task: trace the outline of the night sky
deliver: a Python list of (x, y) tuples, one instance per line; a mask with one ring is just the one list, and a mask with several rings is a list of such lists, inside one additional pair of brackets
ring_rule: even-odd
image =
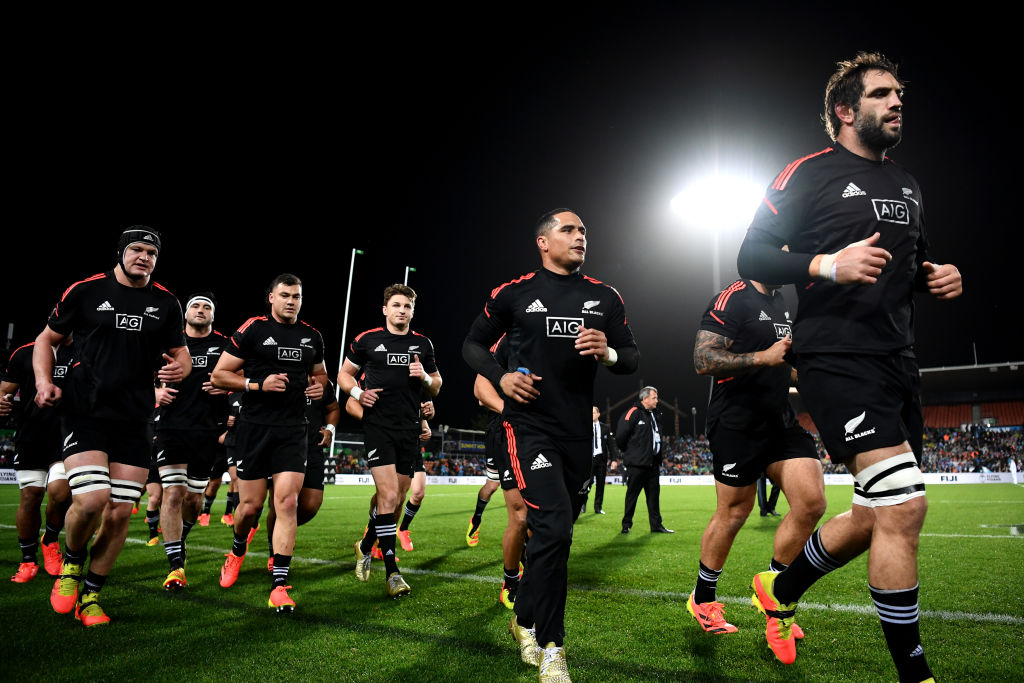
[[(559, 205), (574, 208), (589, 228), (589, 248), (583, 271), (619, 289), (642, 354), (640, 373), (623, 378), (600, 371), (596, 399), (617, 401), (647, 382), (687, 412), (696, 405), (701, 430), (709, 385), (692, 370), (692, 346), (700, 316), (713, 293), (711, 237), (672, 214), (668, 203), (691, 179), (719, 170), (748, 176), (764, 187), (791, 161), (830, 144), (820, 121), (823, 87), (837, 60), (864, 50), (880, 50), (899, 63), (907, 84), (903, 143), (889, 154), (914, 174), (922, 186), (934, 260), (960, 266), (966, 295), (953, 303), (918, 298), (918, 354), (923, 367), (974, 363), (1020, 360), (1023, 354), (1009, 283), (1020, 247), (1012, 147), (1008, 101), (1020, 78), (1011, 69), (1009, 28), (986, 26), (979, 20), (922, 16), (888, 5), (859, 5), (852, 11), (814, 9), (782, 16), (737, 5), (700, 11), (623, 2), (613, 7), (532, 11), (521, 5), (488, 8), (501, 19), (461, 14), (351, 15), (327, 22), (313, 17), (260, 17), (257, 25), (186, 29), (38, 46), (14, 76), (8, 99), (8, 203), (19, 207), (4, 228), (3, 253), (9, 287), (0, 324), (14, 323), (14, 346), (31, 340), (68, 284), (113, 266), (117, 234), (126, 226), (143, 222), (165, 233), (156, 279), (184, 300), (208, 288), (220, 298), (216, 328), (228, 334), (249, 316), (263, 313), (263, 288), (279, 272), (295, 272), (305, 282), (303, 317), (325, 337), (329, 376), (337, 372), (351, 250), (358, 247), (347, 336), (381, 324), (381, 292), (413, 266), (409, 282), (420, 295), (412, 328), (432, 338), (445, 384), (437, 401), (438, 423), (469, 427), (478, 415), (470, 371), (461, 358), (461, 340), (493, 287), (540, 266), (530, 229), (536, 215)], [(732, 282), (745, 223), (720, 236), (721, 288)], [(796, 293), (783, 290), (795, 313)]]

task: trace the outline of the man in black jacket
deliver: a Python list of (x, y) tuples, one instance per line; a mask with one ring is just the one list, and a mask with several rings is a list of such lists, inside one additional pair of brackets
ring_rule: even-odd
[[(593, 410), (593, 428), (592, 447), (593, 451), (592, 464), (593, 485), (595, 489), (594, 514), (605, 514), (603, 507), (603, 498), (607, 464), (616, 447), (609, 425), (600, 421), (600, 409), (594, 405)], [(586, 508), (589, 495), (589, 491), (583, 502), (582, 512), (586, 512)]]
[(675, 533), (664, 527), (660, 513), (659, 497), (660, 493), (661, 435), (655, 411), (658, 403), (658, 392), (653, 386), (645, 386), (639, 393), (639, 400), (620, 419), (616, 430), (615, 439), (618, 446), (623, 453), (623, 462), (628, 468), (625, 508), (622, 524), (622, 534), (630, 533), (632, 518), (640, 491), (645, 491), (651, 532), (658, 533)]

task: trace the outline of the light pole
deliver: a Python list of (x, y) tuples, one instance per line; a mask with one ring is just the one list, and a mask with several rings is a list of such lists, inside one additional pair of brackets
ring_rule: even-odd
[[(364, 255), (363, 251), (353, 247), (350, 260), (350, 269), (348, 280), (343, 321), (343, 327), (339, 355), (338, 372), (340, 375), (344, 360), (344, 353), (347, 330), (347, 323), (349, 310), (355, 259), (356, 255)], [(332, 436), (329, 450), (329, 454), (333, 456), (336, 436), (332, 431)], [(340, 388), (335, 377), (335, 388), (336, 400), (340, 400)]]
[(407, 286), (408, 284), (408, 277), (410, 272), (417, 272), (415, 267), (406, 266), (405, 270), (405, 274), (403, 284)]

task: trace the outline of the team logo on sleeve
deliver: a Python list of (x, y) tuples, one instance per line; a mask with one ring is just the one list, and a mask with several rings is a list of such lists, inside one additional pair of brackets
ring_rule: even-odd
[(115, 328), (133, 331), (140, 331), (142, 328), (142, 316), (117, 313), (115, 316)]
[(297, 361), (302, 361), (302, 352), (301, 348), (287, 347), (279, 346), (277, 356), (278, 360)]
[(878, 220), (888, 222), (905, 225), (909, 223), (909, 210), (906, 202), (901, 200), (879, 199), (872, 199), (872, 203)]
[(580, 328), (584, 326), (583, 318), (550, 316), (546, 316), (547, 337), (553, 337), (574, 338), (578, 336)]

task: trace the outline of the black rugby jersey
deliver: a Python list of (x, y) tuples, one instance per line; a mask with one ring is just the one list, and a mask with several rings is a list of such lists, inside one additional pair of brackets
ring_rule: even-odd
[[(709, 427), (717, 423), (730, 429), (745, 430), (775, 429), (797, 425), (795, 413), (787, 400), (791, 368), (787, 363), (778, 367), (761, 367), (751, 372), (728, 377), (713, 377), (714, 384), (709, 404), (707, 423)], [(791, 333), (791, 323), (784, 298), (777, 290), (770, 296), (759, 293), (750, 281), (741, 279), (731, 284), (711, 300), (702, 317), (700, 329), (734, 340), (728, 352), (742, 354), (766, 349)]]
[(156, 427), (157, 431), (172, 430), (216, 430), (221, 428), (227, 417), (227, 395), (211, 395), (202, 389), (204, 383), (210, 381), (210, 376), (221, 355), (230, 341), (226, 336), (215, 330), (204, 338), (185, 336), (192, 361), (192, 370), (182, 383), (169, 385), (178, 390), (174, 401), (168, 405), (158, 407)]
[(185, 346), (182, 311), (178, 299), (155, 281), (140, 289), (119, 284), (111, 270), (71, 285), (65, 292), (48, 322), (50, 328), (63, 336), (74, 333), (75, 361), (69, 370), (62, 401), (63, 409), (73, 414), (116, 420), (146, 421), (152, 416), (154, 404), (154, 373), (165, 364), (161, 354), (170, 349)]
[(319, 429), (325, 425), (325, 419), (326, 409), (337, 402), (336, 393), (336, 384), (332, 381), (328, 380), (323, 396), (316, 400), (306, 397), (306, 405), (305, 414), (308, 425), (307, 436), (308, 445), (313, 447), (317, 446), (322, 438)]
[[(793, 162), (783, 170), (768, 189), (748, 231), (746, 240), (767, 241), (779, 247), (788, 243), (791, 252), (802, 254), (829, 254), (879, 231), (881, 239), (875, 244), (893, 255), (875, 284), (842, 285), (820, 280), (811, 282), (809, 276), (796, 285), (799, 306), (794, 327), (793, 348), (794, 352), (832, 352), (885, 353), (905, 349), (913, 345), (913, 291), (921, 262), (928, 260), (921, 191), (917, 182), (908, 172), (887, 158), (880, 163), (856, 155), (838, 144)], [(779, 282), (754, 258), (745, 258), (741, 247), (740, 274), (762, 282)]]
[[(11, 355), (6, 372), (1, 376), (0, 380), (18, 385), (18, 395), (19, 401), (15, 404), (17, 429), (14, 438), (17, 445), (53, 441), (60, 442), (60, 425), (57, 407), (40, 407), (34, 402), (37, 394), (32, 359), (35, 342), (18, 347)], [(56, 349), (52, 380), (53, 384), (63, 390), (67, 373), (74, 356), (73, 346), (59, 345)]]
[(225, 352), (243, 360), (243, 375), (251, 381), (262, 380), (271, 374), (286, 373), (288, 377), (287, 389), (283, 392), (250, 391), (242, 393), (242, 407), (238, 419), (259, 424), (292, 425), (305, 424), (306, 390), (313, 367), (323, 361), (323, 343), (321, 335), (315, 328), (301, 321), (289, 325), (279, 322), (267, 315), (249, 319), (234, 333)]
[(591, 356), (581, 356), (574, 346), (580, 327), (603, 330), (610, 348), (637, 348), (627, 321), (623, 301), (615, 288), (582, 274), (561, 275), (541, 268), (495, 288), (470, 330), (467, 339), (488, 349), (506, 332), (509, 371), (523, 366), (542, 378), (535, 386), (541, 395), (525, 406), (513, 400), (505, 400), (503, 417), (515, 424), (525, 424), (555, 435), (590, 440), (592, 436), (592, 412), (595, 375), (600, 363)]
[[(508, 345), (506, 342), (506, 336), (503, 335), (490, 349), (495, 361), (503, 368), (508, 369)], [(489, 422), (502, 421), (502, 415), (488, 409), (489, 415)], [(503, 402), (507, 400), (499, 384), (490, 382)]]
[(409, 376), (408, 366), (417, 355), (427, 375), (437, 372), (434, 348), (429, 338), (410, 329), (407, 334), (393, 334), (383, 327), (365, 331), (354, 338), (344, 358), (363, 371), (365, 378), (362, 382), (363, 389), (384, 388), (373, 406), (364, 407), (363, 422), (384, 428), (421, 431), (420, 404), (422, 398), (422, 384), (420, 380)]

